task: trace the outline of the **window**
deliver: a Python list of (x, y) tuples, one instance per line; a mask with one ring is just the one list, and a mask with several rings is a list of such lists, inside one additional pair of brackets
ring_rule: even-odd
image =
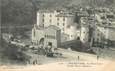
[(63, 23), (63, 27), (65, 24), (66, 23)]
[(44, 27), (44, 24), (41, 25)]
[(65, 21), (65, 17), (64, 16), (63, 21)]
[(44, 19), (41, 20), (44, 22)]
[(50, 18), (49, 22), (51, 23), (52, 21)]
[(111, 25), (111, 23), (108, 24)]
[(51, 17), (52, 17), (51, 13), (50, 16)]
[(59, 21), (59, 18), (56, 19)]
[(44, 13), (43, 16), (44, 17), (45, 17)]
[(59, 26), (59, 23), (56, 24)]

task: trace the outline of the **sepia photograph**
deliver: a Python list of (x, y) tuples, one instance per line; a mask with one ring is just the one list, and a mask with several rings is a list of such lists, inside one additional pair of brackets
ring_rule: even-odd
[(0, 14), (1, 18), (0, 17), (1, 22), (0, 27), (0, 71), (115, 71), (115, 0), (1, 0), (0, 3), (1, 10)]

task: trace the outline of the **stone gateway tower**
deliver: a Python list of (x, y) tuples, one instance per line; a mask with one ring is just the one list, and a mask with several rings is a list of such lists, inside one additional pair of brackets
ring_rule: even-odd
[(61, 30), (57, 27), (53, 25), (51, 25), (49, 26), (44, 28), (36, 26), (32, 29), (32, 43), (33, 41), (34, 45), (38, 45), (44, 47), (50, 46), (55, 48), (60, 47), (61, 39)]

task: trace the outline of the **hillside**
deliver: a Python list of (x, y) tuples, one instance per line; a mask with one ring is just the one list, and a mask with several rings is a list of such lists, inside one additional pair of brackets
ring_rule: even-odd
[[(36, 12), (39, 8), (43, 9), (43, 8), (45, 9), (60, 8), (58, 9), (63, 8), (69, 8), (69, 9), (75, 6), (75, 7), (82, 6), (88, 6), (86, 5), (93, 6), (100, 6), (107, 7), (111, 7), (115, 8), (115, 0), (2, 0), (1, 3), (1, 15), (2, 13), (1, 20), (2, 26), (6, 26), (11, 25), (15, 27), (16, 26), (20, 26), (29, 25), (31, 26), (36, 23)], [(4, 29), (2, 30), (6, 30), (8, 29)], [(28, 29), (28, 26), (27, 27)]]

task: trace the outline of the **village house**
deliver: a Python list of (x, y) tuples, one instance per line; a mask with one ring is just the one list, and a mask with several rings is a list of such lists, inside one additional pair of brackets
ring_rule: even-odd
[(115, 34), (115, 20), (114, 22), (115, 17), (114, 14), (107, 9), (107, 10), (108, 11), (104, 10), (95, 14), (95, 17), (97, 21), (95, 22), (96, 24), (95, 28), (94, 41), (95, 42), (100, 45), (102, 45), (102, 47), (107, 46), (105, 45), (110, 46), (112, 45), (112, 42), (113, 44), (115, 40), (113, 36), (115, 36), (114, 32)]

